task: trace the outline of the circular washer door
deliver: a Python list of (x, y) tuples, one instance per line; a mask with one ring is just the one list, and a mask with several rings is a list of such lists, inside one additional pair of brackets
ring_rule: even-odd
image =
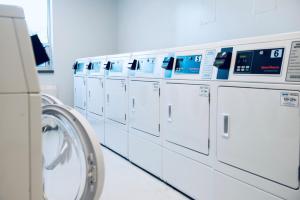
[(60, 100), (53, 96), (48, 94), (43, 94), (41, 95), (42, 99), (42, 106), (48, 105), (51, 104), (63, 104)]
[(62, 105), (47, 105), (42, 107), (43, 160), (44, 172), (43, 170), (44, 182), (44, 189), (45, 199), (52, 200), (98, 200), (102, 192), (104, 180), (104, 163), (100, 145), (97, 141), (93, 130), (85, 119), (76, 111), (72, 108)]

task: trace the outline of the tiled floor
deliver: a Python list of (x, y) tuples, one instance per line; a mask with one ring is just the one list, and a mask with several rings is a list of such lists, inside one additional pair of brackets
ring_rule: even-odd
[(140, 169), (130, 163), (109, 150), (103, 147), (102, 148), (105, 160), (106, 176), (104, 190), (100, 199), (101, 200), (187, 200), (187, 198), (178, 192), (157, 179)]

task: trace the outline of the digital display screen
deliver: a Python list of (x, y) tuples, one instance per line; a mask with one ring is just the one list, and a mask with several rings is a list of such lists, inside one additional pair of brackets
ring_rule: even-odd
[(176, 60), (175, 69), (175, 73), (178, 74), (199, 74), (200, 70), (201, 61), (202, 59), (202, 55), (190, 55), (188, 56), (177, 56)]
[(262, 49), (256, 50), (238, 51), (237, 53), (234, 71), (235, 74), (280, 74), (281, 72), (282, 64), (284, 53), (284, 48), (275, 48), (271, 49)]
[(154, 72), (155, 64), (155, 60), (157, 59), (153, 58), (147, 58), (143, 59), (139, 59), (138, 64), (138, 70), (139, 70), (145, 73), (152, 73)]

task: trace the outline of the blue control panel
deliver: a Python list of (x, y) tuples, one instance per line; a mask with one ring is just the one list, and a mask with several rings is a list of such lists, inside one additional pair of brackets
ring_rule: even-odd
[(144, 73), (153, 73), (154, 71), (156, 60), (156, 58), (145, 58), (143, 59), (139, 59), (138, 62), (137, 70), (138, 70)]
[(94, 61), (96, 62), (92, 62), (91, 72), (94, 73), (99, 73), (101, 70), (101, 61)]
[(202, 57), (202, 55), (190, 55), (186, 56), (177, 56), (176, 60), (175, 69), (175, 74), (199, 74), (200, 70), (201, 63)]
[(110, 71), (113, 72), (122, 72), (123, 70), (123, 66), (121, 61), (113, 61), (112, 63), (111, 61), (111, 66)]
[(83, 72), (85, 67), (85, 63), (78, 63), (77, 66), (76, 72)]

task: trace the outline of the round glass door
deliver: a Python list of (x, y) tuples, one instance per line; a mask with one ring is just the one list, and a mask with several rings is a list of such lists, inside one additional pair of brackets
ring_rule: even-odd
[(93, 131), (86, 120), (78, 113), (74, 109), (61, 105), (47, 105), (43, 107), (42, 122), (43, 146), (44, 188), (45, 198), (49, 200), (77, 200), (81, 199), (92, 200), (98, 200), (102, 191), (104, 178), (104, 165), (101, 150)]

